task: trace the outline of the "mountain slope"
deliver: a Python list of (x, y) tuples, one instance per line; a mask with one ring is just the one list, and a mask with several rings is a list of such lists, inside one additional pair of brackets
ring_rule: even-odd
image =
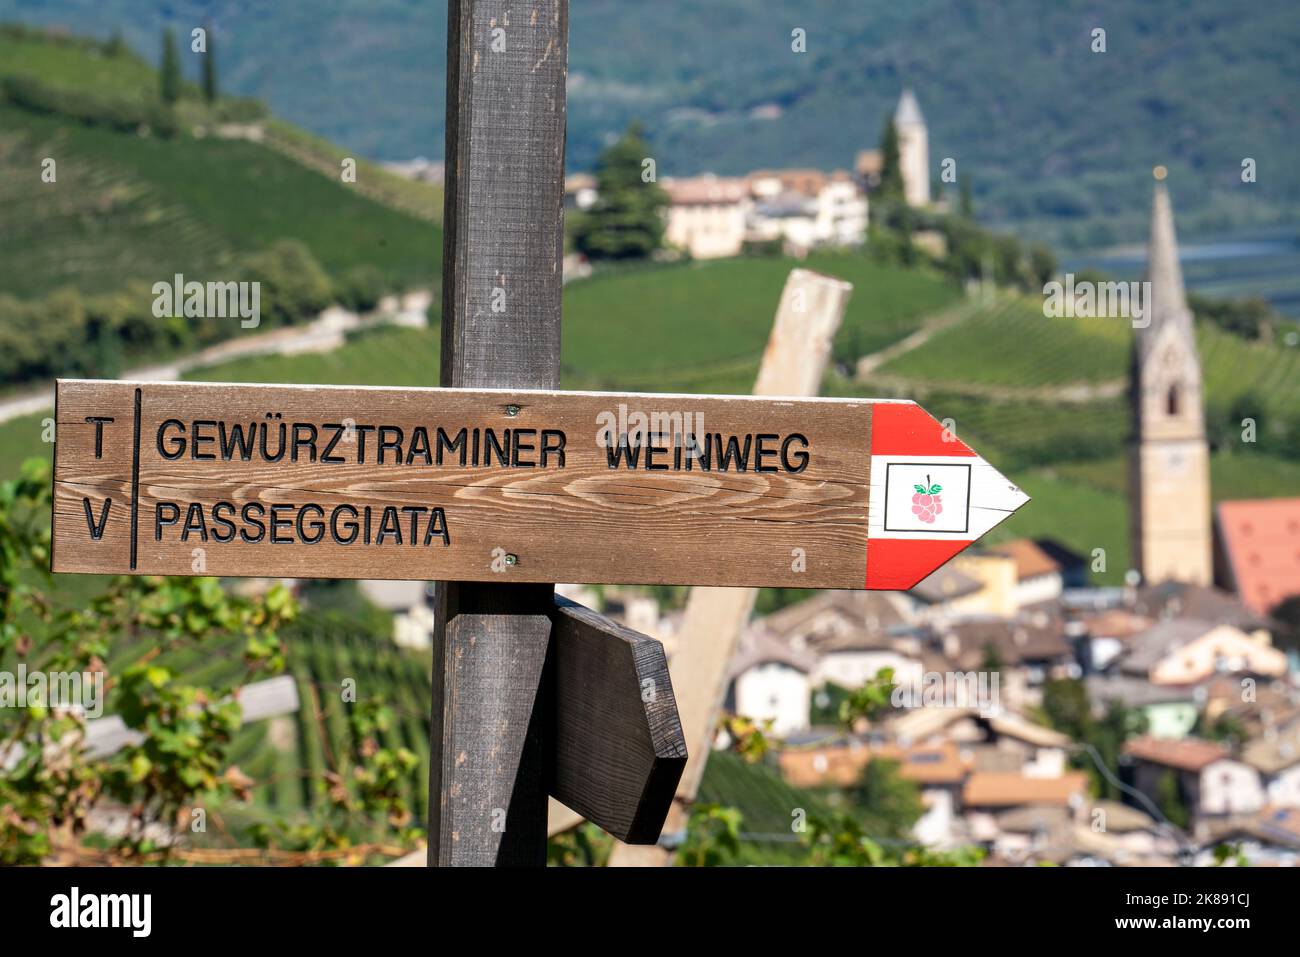
[[(661, 173), (732, 172), (772, 165), (849, 166), (857, 149), (875, 146), (883, 117), (905, 83), (915, 88), (930, 124), (932, 165), (951, 156), (975, 184), (978, 211), (989, 222), (1014, 222), (1036, 233), (1083, 246), (1140, 239), (1152, 164), (1166, 162), (1179, 189), (1180, 228), (1186, 236), (1243, 225), (1293, 221), (1300, 204), (1300, 175), (1290, 161), (1300, 143), (1295, 58), (1300, 22), (1287, 0), (1237, 4), (1221, 0), (1008, 0), (994, 5), (958, 1), (806, 0), (796, 7), (771, 0), (664, 0), (649, 6), (624, 0), (581, 0), (571, 10), (570, 165), (587, 169), (606, 138), (636, 116), (646, 121)], [(232, 91), (266, 97), (283, 116), (381, 159), (441, 154), (445, 62), (445, 0), (321, 0), (317, 3), (264, 5), (240, 0), (0, 0), (0, 17), (66, 24), (104, 36), (119, 27), (135, 48), (156, 56), (159, 27), (169, 21), (185, 32), (208, 16), (216, 24), (223, 81)], [(1258, 162), (1258, 182), (1242, 185), (1239, 169), (1245, 156)], [(806, 30), (807, 53), (791, 52), (791, 30)], [(1091, 30), (1106, 29), (1106, 53), (1091, 52)], [(198, 76), (194, 55), (184, 53), (189, 76)]]

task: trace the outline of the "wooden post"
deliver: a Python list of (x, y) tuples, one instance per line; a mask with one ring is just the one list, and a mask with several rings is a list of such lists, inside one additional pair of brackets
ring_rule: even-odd
[[(677, 650), (669, 662), (683, 731), (690, 756), (677, 789), (677, 802), (665, 825), (665, 830), (679, 829), (685, 825), (685, 806), (695, 799), (707, 760), (725, 693), (725, 674), (743, 629), (752, 612), (757, 589), (696, 587), (690, 593), (679, 635)], [(832, 345), (853, 288), (852, 284), (803, 269), (793, 269), (787, 279), (754, 389), (754, 395), (817, 396), (830, 358)], [(669, 863), (669, 853), (657, 846), (615, 846), (610, 866), (661, 866)]]
[[(450, 387), (557, 388), (559, 377), (568, 20), (568, 0), (541, 0), (525, 5), (505, 0), (449, 0), (441, 384)], [(439, 584), (434, 648), (428, 864), (433, 865), (545, 865), (548, 744), (552, 704), (547, 660), (554, 592), (550, 585)], [(491, 575), (488, 555), (484, 556), (485, 579)]]

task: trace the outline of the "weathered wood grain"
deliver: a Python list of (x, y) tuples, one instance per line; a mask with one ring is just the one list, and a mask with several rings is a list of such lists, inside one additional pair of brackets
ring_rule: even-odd
[(555, 670), (556, 717), (551, 795), (627, 844), (649, 844), (657, 841), (687, 756), (663, 646), (658, 641), (617, 624), (580, 605), (558, 598), (553, 615), (552, 652)]
[[(559, 385), (568, 28), (568, 0), (449, 0), (441, 386), (555, 388)], [(434, 648), (428, 864), (432, 865), (544, 865), (546, 854), (547, 772), (553, 705), (548, 657), (553, 578), (514, 576), (510, 581), (542, 584), (455, 584), (448, 580), (499, 577), (482, 549), (494, 535), (484, 526), (488, 538), (468, 539), (460, 550), (474, 574), (455, 574), (446, 566), (411, 569), (404, 576), (439, 578)], [(506, 491), (485, 489), (462, 479), (459, 496), (485, 495), (503, 503)]]
[[(865, 585), (870, 481), (870, 401), (474, 390), (317, 387), (61, 380), (58, 386), (53, 568), (61, 572), (188, 574), (525, 582), (655, 583), (855, 588)], [(656, 442), (661, 452), (639, 450), (639, 468), (610, 467), (601, 429), (621, 416), (637, 446), (637, 413), (664, 413), (666, 423), (700, 422), (705, 433), (749, 455), (743, 472), (733, 456), (727, 470), (704, 470), (670, 440)], [(502, 445), (518, 439), (517, 465), (479, 465), (443, 448), (441, 465), (436, 463), (439, 427), (449, 437), (493, 434)], [(242, 445), (223, 460), (236, 426), (258, 428), (257, 446), (244, 462)], [(304, 440), (276, 462), (260, 452), (263, 427), (269, 455), (279, 451), (279, 433)], [(264, 534), (242, 518), (248, 503), (260, 510)], [(441, 507), (447, 545), (431, 517)], [(230, 503), (219, 515), (234, 525), (217, 527), (215, 505)], [(371, 509), (370, 543), (363, 528), (366, 508)], [(394, 509), (381, 544), (384, 509)], [(136, 468), (136, 403), (139, 407), (138, 472)], [(194, 502), (201, 520), (186, 528)], [(354, 515), (357, 538), (345, 545)], [(390, 442), (379, 461), (378, 439)]]

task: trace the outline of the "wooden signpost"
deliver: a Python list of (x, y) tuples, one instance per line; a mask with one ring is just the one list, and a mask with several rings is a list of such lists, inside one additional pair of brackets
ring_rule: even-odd
[(912, 402), (452, 389), (393, 389), (62, 380), (57, 385), (53, 568), (58, 572), (488, 581), (776, 586), (850, 589), (911, 587), (1026, 501), (1022, 493)]
[(52, 566), (55, 572), (437, 580), (430, 774), (429, 864), (544, 864), (548, 793), (627, 842), (655, 842), (682, 774), (686, 747), (662, 646), (588, 610), (554, 599), (552, 582), (900, 589), (916, 583), (1026, 502), (1025, 495), (912, 401), (561, 392), (558, 388), (568, 0), (450, 0), (441, 386), (424, 389), (61, 380), (57, 388)]

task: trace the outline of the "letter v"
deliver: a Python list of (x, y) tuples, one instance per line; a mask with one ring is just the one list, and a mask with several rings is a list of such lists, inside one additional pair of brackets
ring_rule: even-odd
[(89, 498), (83, 498), (83, 505), (87, 524), (92, 540), (99, 541), (102, 537), (112, 502), (111, 498), (105, 498), (98, 523), (94, 522)]

